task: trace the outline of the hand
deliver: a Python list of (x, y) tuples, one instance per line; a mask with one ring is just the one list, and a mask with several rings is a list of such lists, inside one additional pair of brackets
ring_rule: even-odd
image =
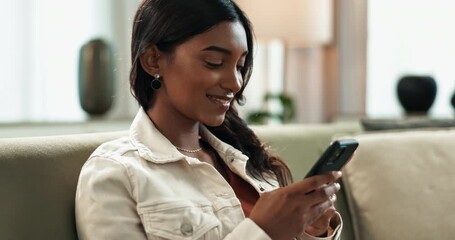
[(334, 207), (330, 207), (332, 208), (327, 209), (325, 213), (311, 225), (307, 227), (305, 231), (309, 234), (316, 237), (324, 237), (330, 235), (329, 229), (330, 223), (333, 217), (339, 215)]
[(330, 172), (325, 174), (314, 176), (292, 184), (261, 195), (251, 213), (249, 217), (269, 235), (273, 239), (292, 239), (302, 234), (306, 228), (317, 221), (327, 210), (333, 206), (335, 199), (331, 197), (339, 190), (340, 186), (334, 183), (341, 176), (341, 172)]

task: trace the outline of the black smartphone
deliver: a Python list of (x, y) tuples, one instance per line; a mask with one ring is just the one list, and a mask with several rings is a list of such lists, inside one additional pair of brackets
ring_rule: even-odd
[(305, 177), (306, 178), (316, 175), (318, 175), (328, 171), (340, 171), (346, 164), (351, 158), (354, 152), (357, 148), (359, 144), (355, 139), (341, 139), (333, 142), (330, 145), (324, 152)]

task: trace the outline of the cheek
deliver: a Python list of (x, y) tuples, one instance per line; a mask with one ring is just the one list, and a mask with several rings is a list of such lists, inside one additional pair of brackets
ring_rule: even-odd
[(222, 73), (218, 71), (214, 71), (209, 69), (201, 64), (193, 64), (192, 66), (188, 65), (180, 69), (178, 75), (178, 80), (183, 87), (190, 89), (198, 89), (201, 91), (203, 91), (213, 87), (218, 83), (222, 76)]
[(181, 104), (194, 104), (195, 100), (199, 101), (204, 93), (206, 88), (201, 80), (203, 78), (200, 72), (196, 71), (192, 68), (185, 66), (179, 67), (177, 64), (173, 69), (168, 75), (168, 79), (166, 79), (166, 86), (169, 97), (173, 99)]
[(163, 80), (167, 82), (168, 91), (172, 98), (178, 97), (182, 101), (188, 101), (199, 100), (210, 90), (216, 87), (222, 77), (222, 73), (223, 72), (207, 68), (204, 63), (194, 58), (182, 55), (178, 55), (166, 70), (166, 75), (169, 78)]

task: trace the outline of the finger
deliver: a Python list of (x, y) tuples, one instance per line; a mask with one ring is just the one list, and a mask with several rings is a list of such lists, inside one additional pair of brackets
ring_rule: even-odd
[[(328, 211), (332, 211), (332, 214), (335, 214), (336, 210), (335, 206), (333, 204), (328, 210)], [(336, 195), (334, 195), (335, 197), (335, 203), (336, 201)]]
[(334, 182), (340, 178), (342, 174), (342, 172), (340, 171), (332, 171), (334, 172), (329, 172), (319, 175), (314, 176), (307, 179), (309, 187), (313, 190), (320, 188), (320, 187)]
[(324, 214), (322, 215), (321, 220), (325, 223), (327, 223), (327, 227), (330, 222), (330, 220), (334, 215), (336, 211), (336, 210), (333, 205), (332, 206), (328, 208)]
[(332, 208), (328, 208), (319, 218), (310, 225), (311, 226), (316, 229), (327, 229), (328, 225), (329, 227), (330, 220), (333, 216), (335, 212), (336, 211)]
[(333, 207), (329, 207), (311, 226), (312, 226), (319, 229), (325, 229), (329, 226), (330, 220), (333, 216), (335, 212), (335, 210)]
[(304, 199), (301, 199), (305, 201), (311, 206), (319, 204), (325, 201), (334, 202), (336, 201), (336, 195), (335, 195), (340, 189), (340, 185), (337, 183), (333, 183), (333, 184), (325, 186), (306, 194)]
[(327, 209), (325, 213), (311, 225), (306, 228), (306, 232), (314, 236), (318, 236), (323, 234), (326, 233), (329, 227), (331, 219), (335, 213), (336, 212), (335, 208), (331, 207), (332, 208)]
[(310, 224), (311, 224), (322, 216), (327, 211), (332, 208), (336, 200), (336, 195), (334, 195), (330, 197), (325, 201), (321, 202), (311, 207), (307, 214), (307, 218), (310, 222)]
[(342, 173), (338, 171), (333, 171), (335, 172), (328, 172), (324, 174), (318, 175), (304, 179), (288, 186), (290, 193), (303, 194), (301, 193), (305, 194), (313, 191), (317, 189), (318, 189), (325, 184), (334, 182), (341, 177)]

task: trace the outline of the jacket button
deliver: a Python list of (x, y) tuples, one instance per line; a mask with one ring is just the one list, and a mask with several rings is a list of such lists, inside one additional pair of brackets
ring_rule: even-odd
[(259, 187), (258, 185), (260, 191), (264, 191), (265, 190), (263, 186), (260, 184), (259, 183)]
[(187, 223), (183, 223), (180, 228), (181, 232), (184, 236), (188, 236), (192, 235), (193, 231), (193, 228), (191, 224)]

